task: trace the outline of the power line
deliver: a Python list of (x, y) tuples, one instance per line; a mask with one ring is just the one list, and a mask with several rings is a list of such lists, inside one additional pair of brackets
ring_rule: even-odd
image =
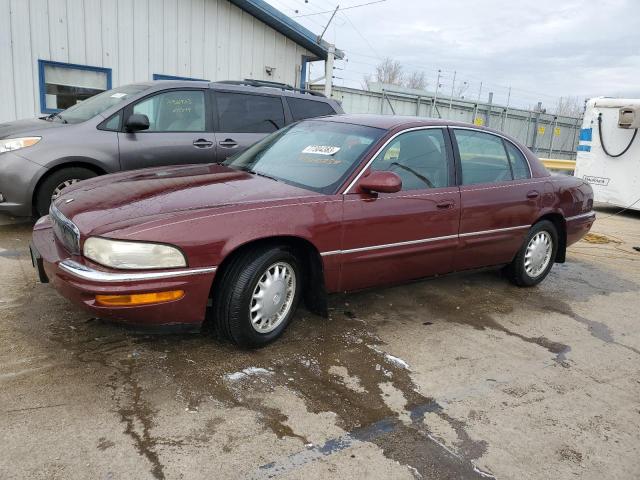
[[(352, 5), (340, 8), (342, 9), (340, 10), (347, 10), (366, 6), (386, 2), (386, 0), (374, 0), (376, 1), (372, 1), (365, 3), (356, 5)], [(307, 14), (294, 16), (293, 18), (297, 18), (306, 17), (322, 14), (332, 13), (334, 11), (332, 10), (328, 11)]]

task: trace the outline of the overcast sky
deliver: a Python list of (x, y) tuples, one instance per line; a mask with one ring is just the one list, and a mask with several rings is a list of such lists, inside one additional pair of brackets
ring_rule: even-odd
[[(453, 72), (457, 70), (456, 83), (467, 81), (469, 86), (466, 97), (476, 98), (482, 80), (482, 97), (493, 90), (495, 103), (506, 103), (508, 87), (512, 86), (512, 104), (525, 105), (541, 101), (549, 107), (561, 96), (628, 96), (640, 98), (640, 0), (447, 0), (387, 0), (381, 3), (345, 10), (336, 16), (325, 37), (346, 53), (347, 61), (337, 62), (336, 84), (359, 88), (364, 74), (371, 73), (380, 59), (387, 56), (400, 61), (406, 71), (423, 70), (432, 89), (435, 85), (437, 70), (443, 71), (442, 90), (450, 92)], [(314, 32), (319, 34), (331, 14), (306, 15), (333, 9), (338, 2), (334, 0), (266, 0), (271, 4)], [(373, 0), (345, 0), (339, 2), (342, 8), (365, 3)], [(318, 63), (312, 74), (317, 77), (321, 70)]]

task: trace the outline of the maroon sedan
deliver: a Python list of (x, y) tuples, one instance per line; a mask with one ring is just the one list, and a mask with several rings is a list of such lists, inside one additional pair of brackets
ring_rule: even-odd
[(292, 317), (301, 296), (310, 310), (326, 315), (326, 293), (360, 289), (488, 266), (504, 266), (514, 284), (531, 287), (544, 279), (555, 262), (564, 262), (566, 248), (588, 232), (594, 221), (592, 188), (578, 177), (552, 176), (526, 147), (499, 132), (460, 123), (406, 117), (343, 115), (300, 122), (277, 132), (223, 164), (163, 167), (104, 176), (71, 186), (53, 203), (49, 215), (39, 219), (33, 230), (32, 254), (42, 281), (51, 281), (59, 292), (97, 316), (138, 325), (179, 325), (198, 329), (206, 320), (239, 346), (261, 346), (280, 336)]

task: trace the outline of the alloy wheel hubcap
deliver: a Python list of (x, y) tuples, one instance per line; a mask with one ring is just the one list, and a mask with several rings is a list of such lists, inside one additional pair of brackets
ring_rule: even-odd
[(52, 196), (52, 200), (55, 200), (61, 193), (63, 189), (67, 187), (80, 181), (80, 179), (69, 179), (59, 184), (54, 190)]
[(549, 264), (551, 259), (552, 249), (553, 244), (550, 234), (546, 231), (540, 231), (533, 236), (527, 246), (524, 259), (524, 265), (526, 273), (532, 278), (534, 278), (542, 274)]
[(291, 265), (285, 262), (277, 262), (267, 268), (258, 281), (254, 288), (251, 299), (250, 312), (250, 318), (253, 328), (260, 333), (269, 333), (279, 326), (290, 312), (293, 302), (296, 289), (296, 278), (295, 273)]

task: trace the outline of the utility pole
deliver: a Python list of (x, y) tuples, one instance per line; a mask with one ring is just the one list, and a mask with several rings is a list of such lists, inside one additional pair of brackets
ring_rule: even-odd
[(454, 74), (452, 84), (450, 99), (449, 105), (449, 109), (448, 116), (449, 114), (449, 119), (451, 118), (452, 104), (454, 92), (456, 76), (457, 71), (454, 71)]
[(438, 71), (436, 84), (436, 88), (429, 115), (433, 118), (433, 114), (434, 108), (436, 105), (437, 98), (438, 92), (440, 85), (441, 70), (439, 68)]
[(505, 124), (508, 114), (508, 110), (510, 102), (511, 91), (511, 87), (509, 87), (508, 94), (507, 102), (506, 107), (504, 112), (504, 116), (502, 120), (501, 131), (505, 132), (504, 131)]
[[(328, 50), (327, 59), (325, 62), (325, 83), (324, 94), (326, 97), (330, 97), (332, 92), (333, 76), (333, 68), (335, 53), (335, 45), (329, 43)], [(337, 5), (330, 18), (317, 40), (318, 43), (321, 43), (323, 37), (336, 14), (339, 9), (339, 5)]]
[(335, 46), (330, 43), (328, 51), (327, 58), (325, 62), (325, 82), (324, 95), (329, 98), (332, 94), (333, 74), (333, 68), (335, 52)]
[(493, 96), (493, 92), (489, 92), (488, 100), (487, 115), (487, 116), (485, 124), (488, 128), (490, 125), (492, 108)]
[(542, 107), (542, 102), (538, 102), (536, 109), (536, 113), (534, 123), (534, 127), (532, 143), (532, 149), (535, 154), (536, 151), (536, 145), (538, 133), (539, 124)]

